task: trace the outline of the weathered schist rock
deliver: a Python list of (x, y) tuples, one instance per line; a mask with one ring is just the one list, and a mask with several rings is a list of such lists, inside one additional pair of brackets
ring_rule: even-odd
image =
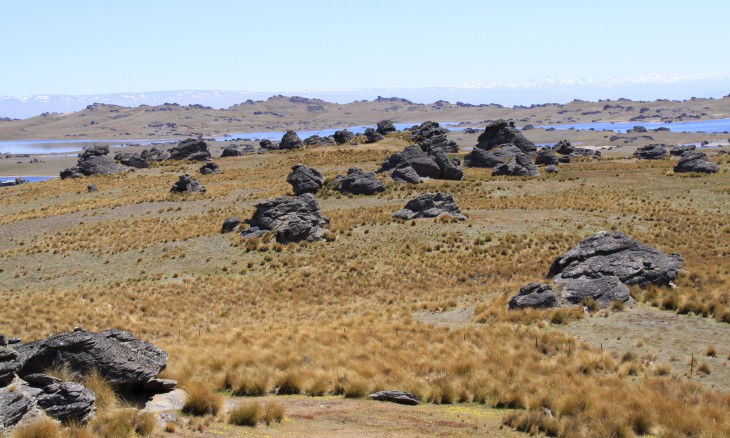
[(323, 145), (331, 145), (336, 144), (332, 136), (328, 136), (322, 137), (317, 134), (310, 136), (303, 140), (304, 145), (308, 146)]
[(558, 165), (558, 158), (554, 152), (549, 148), (545, 147), (540, 149), (539, 150), (535, 158), (535, 165)]
[(372, 128), (367, 128), (364, 132), (364, 134), (366, 138), (366, 143), (374, 143), (380, 141), (384, 139), (384, 136)]
[(520, 289), (518, 294), (510, 299), (508, 306), (509, 309), (515, 309), (531, 307), (532, 308), (549, 308), (558, 306), (558, 301), (551, 285), (534, 282), (520, 288)]
[(316, 194), (323, 186), (324, 178), (322, 174), (315, 169), (306, 166), (301, 164), (297, 164), (292, 167), (291, 171), (287, 178), (287, 182), (291, 185), (295, 194), (300, 195), (306, 193), (311, 193)]
[(309, 192), (296, 197), (284, 196), (267, 200), (256, 205), (256, 209), (253, 216), (248, 222), (249, 228), (242, 231), (241, 235), (245, 238), (259, 237), (269, 232), (275, 233), (277, 241), (281, 243), (324, 240), (325, 232), (325, 226), (330, 220), (323, 216), (314, 195)]
[(694, 150), (690, 150), (682, 154), (678, 163), (674, 168), (674, 172), (683, 173), (687, 172), (708, 173), (716, 173), (718, 170), (718, 165), (711, 161), (709, 161), (706, 154), (700, 151)]
[(279, 144), (279, 149), (283, 150), (287, 150), (303, 148), (305, 145), (295, 131), (289, 129), (283, 136)]
[(375, 400), (407, 405), (416, 405), (420, 402), (417, 396), (411, 393), (403, 391), (393, 390), (385, 390), (383, 391), (379, 391), (368, 395), (368, 398)]
[(149, 168), (149, 163), (139, 155), (137, 154), (127, 152), (123, 152), (115, 155), (114, 160), (118, 162), (123, 165), (139, 169)]
[(187, 174), (182, 174), (172, 187), (170, 191), (174, 193), (204, 193), (207, 189), (199, 183), (196, 179)]
[(359, 168), (350, 168), (347, 173), (347, 175), (338, 175), (336, 178), (338, 185), (337, 190), (344, 193), (349, 193), (357, 195), (372, 195), (386, 190), (385, 184), (376, 177), (374, 172), (365, 172)]
[(239, 150), (239, 146), (234, 144), (235, 145), (230, 145), (224, 148), (221, 154), (220, 158), (231, 157), (240, 156), (244, 155), (244, 153), (240, 148)]
[(140, 158), (146, 161), (154, 161), (158, 162), (166, 160), (170, 158), (170, 156), (168, 152), (159, 149), (155, 147), (151, 147), (153, 148), (143, 150), (140, 154)]
[(449, 130), (440, 126), (437, 122), (428, 121), (418, 125), (414, 126), (408, 129), (411, 134), (411, 140), (416, 144), (420, 145), (423, 150), (427, 152), (434, 148), (439, 148), (448, 153), (455, 153), (459, 150), (458, 145), (447, 137)]
[(343, 144), (348, 143), (355, 138), (355, 134), (347, 129), (339, 130), (334, 133), (333, 137), (336, 144)]
[(399, 182), (414, 184), (418, 184), (422, 182), (420, 177), (413, 167), (412, 167), (406, 163), (392, 170), (390, 176), (394, 181)]
[(561, 288), (561, 298), (568, 304), (581, 304), (584, 299), (591, 299), (595, 301), (599, 308), (604, 308), (611, 306), (613, 302), (621, 302), (630, 306), (635, 305), (635, 300), (631, 297), (630, 292), (626, 284), (622, 283), (618, 277), (609, 275), (596, 278), (581, 277), (559, 282), (558, 284)]
[(486, 150), (493, 149), (505, 144), (510, 143), (516, 146), (522, 152), (529, 155), (536, 152), (536, 146), (523, 135), (515, 126), (514, 121), (496, 120), (486, 126), (484, 132), (478, 136), (476, 148)]
[(557, 165), (549, 165), (545, 167), (544, 170), (547, 173), (551, 173), (551, 174), (560, 172)]
[(60, 173), (61, 179), (76, 178), (87, 176), (103, 174), (109, 174), (129, 170), (130, 167), (116, 163), (112, 157), (108, 156), (109, 152), (109, 147), (105, 145), (88, 148), (79, 154), (79, 159), (76, 166), (66, 169)]
[(388, 134), (393, 132), (397, 132), (396, 128), (391, 120), (383, 120), (379, 122), (378, 121), (376, 131), (380, 134), (384, 136)]
[(650, 144), (639, 148), (634, 152), (634, 156), (640, 159), (655, 160), (663, 159), (667, 156), (667, 152), (666, 145), (662, 144)]
[(439, 147), (434, 147), (425, 152), (420, 145), (416, 144), (405, 147), (403, 151), (395, 153), (385, 160), (380, 169), (380, 172), (392, 170), (408, 166), (412, 168), (420, 178), (425, 178), (442, 179), (459, 180), (463, 179), (463, 172), (459, 159), (449, 159), (444, 150)]
[(221, 171), (219, 167), (216, 163), (210, 162), (205, 164), (199, 168), (199, 172), (203, 175), (217, 174), (222, 172)]
[(192, 161), (205, 161), (210, 159), (211, 155), (206, 142), (198, 139), (189, 138), (181, 141), (176, 145), (168, 150), (170, 159), (177, 160), (181, 160), (186, 159)]
[(539, 173), (530, 156), (526, 154), (520, 149), (512, 143), (507, 143), (488, 150), (476, 148), (465, 157), (465, 165), (472, 167), (481, 167), (492, 168), (492, 174), (495, 176), (503, 175), (514, 176), (539, 176)]
[(272, 142), (272, 141), (268, 139), (264, 139), (258, 142), (261, 150), (266, 151), (280, 150), (280, 144), (277, 142)]
[(433, 218), (445, 214), (453, 218), (461, 220), (466, 220), (466, 216), (462, 214), (452, 195), (447, 193), (426, 193), (410, 200), (404, 208), (393, 213), (393, 217), (408, 220), (420, 218)]
[(696, 149), (696, 145), (692, 144), (693, 145), (680, 145), (672, 147), (669, 151), (670, 155), (673, 156), (680, 156), (684, 154), (685, 152), (692, 151)]
[(221, 233), (226, 233), (234, 231), (241, 223), (242, 221), (237, 217), (230, 217), (226, 219), (225, 219), (221, 228)]
[(569, 141), (565, 140), (561, 140), (553, 147), (553, 151), (563, 156), (558, 159), (562, 163), (569, 163), (571, 157), (588, 157), (597, 158), (601, 156), (601, 152), (585, 148), (578, 148), (572, 145)]
[(525, 176), (538, 177), (539, 175), (537, 169), (528, 155), (520, 152), (516, 154), (514, 158), (508, 162), (494, 167), (492, 170), (492, 176), (499, 176), (503, 175), (508, 176)]

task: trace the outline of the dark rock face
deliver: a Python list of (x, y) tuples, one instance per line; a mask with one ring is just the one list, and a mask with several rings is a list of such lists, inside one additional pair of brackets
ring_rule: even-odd
[(660, 144), (651, 144), (639, 148), (634, 152), (634, 156), (640, 159), (645, 159), (654, 160), (661, 159), (667, 156), (667, 152), (666, 145)]
[(439, 148), (448, 153), (453, 153), (458, 152), (458, 146), (454, 141), (448, 140), (447, 136), (449, 130), (440, 126), (437, 122), (428, 121), (419, 125), (409, 128), (411, 135), (411, 139), (414, 143), (419, 144), (424, 151), (428, 152), (435, 148)]
[(696, 149), (696, 145), (678, 145), (680, 146), (675, 146), (671, 148), (669, 152), (671, 156), (680, 156), (684, 154), (685, 152), (692, 151)]
[(199, 172), (204, 175), (216, 174), (221, 173), (221, 171), (219, 167), (216, 163), (210, 162), (209, 162), (200, 167)]
[(558, 173), (559, 171), (557, 165), (548, 165), (544, 169), (546, 173)]
[(276, 150), (280, 149), (280, 145), (279, 143), (275, 143), (270, 140), (266, 139), (259, 141), (259, 145), (261, 149), (270, 151), (272, 150)]
[(303, 141), (304, 145), (308, 146), (321, 145), (327, 145), (336, 144), (332, 136), (322, 137), (318, 135), (313, 135), (308, 137)]
[(535, 159), (535, 165), (557, 165), (559, 161), (558, 162), (558, 158), (552, 150), (548, 148), (541, 148), (538, 152)]
[(378, 121), (376, 131), (380, 134), (384, 136), (392, 132), (396, 132), (397, 130), (392, 121), (390, 120), (383, 120), (379, 122)]
[(479, 135), (476, 148), (487, 150), (495, 148), (507, 143), (512, 143), (525, 154), (531, 154), (536, 151), (536, 147), (531, 141), (527, 140), (515, 126), (514, 121), (497, 120), (487, 125), (484, 132)]
[(221, 233), (226, 233), (234, 231), (239, 225), (242, 221), (237, 217), (230, 217), (226, 219), (225, 220), (221, 229)]
[(114, 329), (96, 333), (88, 332), (82, 330), (59, 334), (37, 341), (21, 344), (15, 347), (18, 355), (16, 360), (21, 364), (16, 373), (21, 377), (41, 372), (58, 364), (66, 364), (72, 371), (86, 375), (95, 369), (113, 386), (134, 386), (139, 385), (155, 377), (167, 366), (167, 353), (152, 344), (137, 339), (130, 332)]
[(350, 131), (346, 129), (342, 130), (339, 130), (334, 133), (334, 139), (337, 145), (338, 144), (344, 144), (349, 142), (355, 138), (355, 134)]
[(570, 157), (586, 156), (589, 157), (600, 157), (601, 155), (600, 151), (594, 151), (589, 149), (583, 148), (578, 148), (572, 145), (569, 141), (565, 140), (560, 140), (553, 148), (554, 152), (568, 157), (567, 159), (568, 161), (561, 161), (565, 157), (561, 157), (560, 162), (569, 162), (569, 156)]
[(509, 309), (529, 308), (547, 308), (556, 307), (558, 304), (557, 298), (552, 288), (552, 286), (535, 282), (522, 287), (520, 289), (518, 294), (510, 299), (508, 306)]
[(418, 184), (422, 182), (420, 177), (413, 167), (409, 165), (406, 165), (395, 168), (390, 175), (393, 180), (397, 182), (401, 182), (414, 184)]
[(207, 145), (204, 141), (191, 138), (181, 141), (175, 146), (169, 149), (170, 159), (178, 160), (187, 159), (193, 161), (204, 161), (210, 159), (211, 155)]
[(350, 193), (358, 195), (372, 195), (379, 192), (385, 191), (386, 187), (385, 184), (376, 178), (374, 172), (365, 172), (361, 169), (357, 168), (350, 168), (346, 176), (338, 175), (337, 178), (339, 185), (338, 190), (341, 192)]
[(200, 184), (196, 179), (192, 177), (187, 174), (182, 174), (179, 178), (177, 182), (173, 185), (170, 191), (174, 193), (184, 193), (188, 192), (193, 193), (198, 192), (203, 193), (206, 191), (205, 187)]
[(20, 367), (22, 365), (18, 358), (18, 353), (14, 348), (7, 346), (0, 346), (0, 387), (8, 384), (13, 380), (14, 374)]
[(242, 237), (258, 237), (270, 231), (276, 232), (277, 241), (284, 243), (304, 241), (316, 241), (323, 240), (325, 231), (324, 227), (330, 220), (323, 216), (314, 195), (310, 193), (306, 193), (297, 197), (283, 196), (265, 201), (257, 205), (253, 216), (248, 222), (250, 227), (242, 232)]
[(94, 405), (95, 401), (95, 395), (91, 390), (80, 384), (72, 382), (64, 382), (47, 385), (43, 389), (43, 393), (38, 396), (37, 405), (41, 408), (49, 415), (63, 422), (73, 421), (84, 424), (94, 415), (95, 409)]
[(300, 195), (306, 193), (311, 193), (315, 194), (322, 188), (324, 179), (322, 174), (315, 169), (306, 166), (298, 163), (297, 165), (293, 166), (290, 173), (287, 178), (287, 182), (292, 185), (293, 190), (296, 195)]
[(674, 168), (674, 172), (681, 172), (716, 173), (718, 170), (718, 165), (715, 163), (708, 160), (706, 154), (700, 151), (692, 150), (683, 153), (678, 163)]
[(154, 147), (151, 148), (143, 150), (140, 155), (140, 159), (141, 158), (146, 161), (163, 161), (170, 158), (168, 151), (163, 151)]
[(564, 156), (559, 157), (559, 163), (567, 164), (571, 162), (571, 156), (567, 155), (562, 155)]
[(658, 250), (638, 242), (619, 232), (607, 232), (603, 231), (584, 239), (576, 246), (555, 260), (548, 271), (548, 277), (554, 277), (556, 282), (582, 278), (594, 279), (610, 276), (615, 276), (622, 282), (626, 284), (649, 284), (666, 285), (675, 279), (682, 264), (682, 258), (677, 254), (665, 255)]
[(79, 155), (79, 159), (77, 165), (71, 168), (66, 169), (60, 173), (61, 179), (74, 178), (100, 174), (109, 174), (129, 170), (129, 167), (118, 164), (112, 158), (108, 156), (109, 150), (109, 146), (95, 146), (85, 150)]
[(286, 150), (302, 148), (304, 147), (304, 143), (302, 142), (300, 138), (295, 131), (289, 130), (284, 135), (279, 145), (279, 149)]
[(562, 287), (562, 299), (571, 304), (579, 304), (585, 299), (594, 299), (600, 308), (605, 308), (610, 306), (615, 300), (632, 306), (636, 303), (631, 296), (628, 287), (615, 276), (608, 275), (596, 278), (581, 277), (559, 282)]
[(97, 191), (97, 189), (96, 185), (92, 184), (88, 184), (87, 187), (87, 192), (91, 193)]
[(19, 391), (8, 392), (0, 392), (0, 433), (14, 426), (29, 412), (34, 408), (33, 400), (25, 396)]
[(234, 145), (224, 148), (221, 154), (221, 158), (229, 157), (240, 156), (244, 154), (238, 147), (239, 146), (232, 146)]
[(140, 155), (129, 153), (118, 153), (114, 158), (114, 160), (119, 162), (123, 165), (139, 169), (148, 168), (149, 164), (146, 160), (142, 159)]
[(410, 145), (403, 150), (392, 155), (385, 161), (381, 167), (380, 171), (384, 171), (409, 166), (421, 177), (440, 179), (450, 179), (459, 180), (463, 178), (463, 172), (460, 161), (456, 159), (449, 160), (443, 149), (435, 147), (426, 152), (418, 145)]
[(399, 404), (410, 405), (417, 405), (419, 402), (418, 397), (413, 394), (403, 391), (389, 390), (381, 391), (370, 394), (368, 397), (374, 400), (390, 402)]
[(538, 177), (539, 175), (537, 169), (528, 155), (519, 152), (514, 158), (508, 162), (493, 168), (492, 173), (493, 176), (525, 176)]
[(511, 143), (507, 143), (495, 148), (488, 150), (476, 148), (469, 154), (465, 158), (466, 165), (472, 167), (487, 167), (493, 169), (492, 174), (495, 176), (503, 175), (518, 176), (540, 176), (529, 155), (522, 152), (518, 147)]
[(374, 143), (383, 140), (384, 136), (372, 128), (367, 128), (364, 133), (364, 134), (366, 138), (366, 143)]
[(460, 220), (465, 220), (466, 218), (461, 212), (452, 195), (445, 193), (435, 193), (437, 194), (426, 193), (408, 201), (404, 209), (396, 211), (393, 216), (397, 218), (408, 220), (419, 218), (433, 218), (445, 214)]

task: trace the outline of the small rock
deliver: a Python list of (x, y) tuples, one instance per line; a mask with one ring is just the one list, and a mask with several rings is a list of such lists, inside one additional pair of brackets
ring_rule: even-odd
[(392, 214), (394, 217), (406, 220), (421, 218), (433, 218), (445, 214), (460, 220), (466, 220), (466, 218), (461, 212), (452, 195), (445, 193), (435, 193), (437, 194), (426, 193), (408, 201), (404, 209), (399, 210)]
[(87, 187), (87, 192), (89, 192), (89, 193), (97, 191), (97, 189), (96, 185), (92, 184), (88, 184)]
[(192, 177), (187, 174), (182, 174), (179, 178), (177, 182), (173, 185), (170, 191), (174, 193), (203, 193), (206, 191), (205, 187), (200, 184), (196, 179)]
[(221, 233), (226, 233), (234, 231), (239, 225), (240, 225), (241, 221), (238, 217), (230, 217), (226, 219), (225, 220), (221, 229)]
[(215, 163), (211, 162), (209, 162), (200, 167), (199, 172), (204, 175), (217, 174), (221, 173), (219, 166)]
[(518, 294), (510, 299), (508, 306), (509, 309), (534, 308), (547, 308), (556, 307), (558, 303), (557, 298), (551, 286), (550, 285), (534, 282), (520, 288), (520, 289)]
[(381, 391), (370, 394), (368, 397), (374, 400), (390, 402), (407, 405), (417, 405), (419, 402), (418, 397), (413, 394), (404, 391), (392, 390), (384, 390), (386, 391)]

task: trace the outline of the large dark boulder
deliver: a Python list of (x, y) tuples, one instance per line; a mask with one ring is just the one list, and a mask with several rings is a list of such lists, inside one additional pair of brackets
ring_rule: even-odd
[(618, 231), (610, 232), (602, 231), (581, 241), (579, 244), (554, 260), (549, 270), (548, 277), (554, 277), (556, 282), (582, 278), (594, 279), (609, 276), (615, 276), (622, 282), (626, 284), (649, 284), (666, 285), (675, 279), (682, 265), (682, 258), (678, 254), (664, 255), (661, 251), (636, 241)]
[(486, 126), (484, 132), (478, 136), (476, 148), (487, 150), (495, 148), (507, 143), (512, 143), (525, 154), (533, 154), (536, 150), (536, 146), (532, 142), (525, 138), (523, 134), (516, 128), (513, 121), (497, 120)]
[(304, 241), (318, 241), (324, 239), (325, 229), (324, 227), (330, 220), (323, 216), (314, 195), (309, 192), (296, 197), (284, 196), (267, 200), (256, 205), (256, 209), (253, 216), (248, 222), (249, 228), (241, 232), (242, 236), (246, 238), (253, 237), (258, 237), (268, 232), (275, 232), (277, 241), (284, 243)]
[(62, 365), (69, 367), (71, 371), (80, 374), (87, 374), (96, 369), (108, 383), (118, 387), (140, 385), (157, 376), (167, 366), (167, 353), (154, 345), (136, 338), (129, 332), (113, 329), (95, 333), (78, 330), (73, 332), (54, 335), (44, 339), (14, 346), (18, 354), (17, 360), (21, 363), (17, 373), (21, 378), (30, 374), (40, 373), (47, 369)]
[(452, 195), (445, 193), (426, 193), (408, 201), (404, 208), (393, 213), (394, 217), (407, 220), (419, 218), (433, 218), (445, 214), (460, 220), (465, 220), (466, 218), (461, 212)]
[(104, 145), (102, 146), (96, 146), (88, 148), (79, 154), (79, 159), (77, 165), (71, 168), (66, 169), (60, 173), (61, 179), (76, 178), (87, 176), (103, 174), (109, 174), (129, 170), (129, 167), (116, 163), (112, 157), (108, 156), (109, 150), (108, 146)]
[(266, 151), (279, 150), (280, 148), (280, 144), (276, 142), (272, 142), (272, 141), (268, 139), (264, 139), (259, 142), (259, 145), (261, 149)]
[(520, 289), (518, 294), (510, 299), (508, 306), (509, 309), (531, 308), (549, 308), (558, 306), (558, 301), (551, 285), (534, 282), (520, 288)]
[(350, 131), (346, 129), (342, 130), (339, 130), (335, 132), (333, 136), (336, 143), (337, 144), (343, 144), (348, 143), (354, 139), (355, 138), (355, 134)]
[(493, 168), (492, 173), (493, 176), (525, 176), (538, 177), (539, 175), (537, 169), (529, 156), (523, 153), (518, 153), (515, 158), (508, 162)]
[(422, 182), (420, 177), (413, 167), (412, 167), (406, 163), (396, 168), (390, 173), (390, 177), (397, 182), (401, 182), (413, 184), (418, 184)]
[(415, 143), (421, 146), (422, 149), (427, 152), (434, 148), (440, 148), (449, 153), (453, 153), (458, 152), (458, 145), (453, 141), (447, 138), (449, 130), (440, 126), (437, 122), (428, 121), (410, 128), (411, 140)]
[(718, 170), (718, 165), (715, 163), (708, 160), (706, 154), (700, 151), (694, 150), (690, 150), (682, 154), (678, 163), (674, 168), (674, 172), (684, 173), (685, 172), (710, 173), (716, 173)]
[(441, 148), (435, 147), (426, 152), (418, 145), (411, 145), (406, 147), (403, 151), (396, 153), (387, 158), (381, 167), (380, 171), (386, 171), (406, 166), (413, 168), (418, 175), (423, 178), (444, 179), (461, 180), (463, 177), (463, 173), (459, 159), (449, 159), (445, 152)]
[(375, 400), (407, 405), (417, 405), (419, 401), (417, 396), (411, 393), (403, 391), (391, 390), (383, 390), (385, 391), (380, 391), (370, 394), (368, 398)]
[(234, 231), (239, 225), (240, 225), (241, 221), (238, 217), (230, 217), (226, 219), (225, 219), (221, 229), (221, 233), (226, 233)]
[(79, 383), (69, 382), (61, 382), (57, 379), (53, 379), (57, 382), (47, 384), (42, 387), (43, 391), (38, 397), (36, 401), (37, 405), (41, 408), (49, 415), (63, 422), (74, 422), (82, 424), (87, 422), (94, 415), (95, 409), (94, 405), (96, 398), (94, 393), (89, 389)]
[(449, 159), (445, 151), (439, 147), (432, 147), (430, 150), (430, 155), (432, 159), (437, 165), (440, 171), (439, 179), (454, 180), (463, 180), (463, 171), (460, 160), (457, 158)]
[(465, 165), (472, 167), (483, 167), (492, 168), (492, 174), (495, 176), (505, 175), (510, 176), (539, 176), (537, 169), (533, 163), (531, 157), (523, 152), (518, 147), (511, 143), (507, 143), (495, 148), (488, 150), (476, 148), (465, 157)]
[(378, 121), (376, 131), (380, 134), (384, 136), (392, 132), (396, 132), (397, 130), (392, 121), (390, 120), (383, 120), (379, 122)]
[(380, 141), (384, 139), (384, 136), (372, 128), (367, 128), (364, 132), (364, 134), (366, 138), (366, 143), (374, 143)]
[(0, 435), (17, 424), (35, 407), (35, 403), (31, 398), (27, 397), (20, 391), (0, 391)]
[(205, 164), (199, 168), (199, 172), (204, 175), (216, 174), (221, 173), (221, 171), (219, 167), (216, 163), (210, 162)]
[(667, 157), (667, 152), (666, 145), (662, 144), (651, 144), (639, 148), (634, 152), (634, 156), (640, 159), (655, 160), (661, 159)]
[(240, 156), (244, 155), (244, 152), (236, 145), (231, 145), (224, 148), (221, 154), (221, 158), (230, 157)]
[(153, 148), (143, 150), (140, 154), (140, 158), (146, 161), (156, 161), (158, 162), (166, 160), (170, 158), (170, 156), (168, 152), (159, 149), (155, 147), (151, 147)]
[(565, 140), (561, 140), (553, 146), (553, 150), (557, 153), (563, 155), (571, 155), (575, 153), (576, 149), (569, 141)]
[(297, 165), (293, 166), (290, 173), (287, 178), (287, 182), (292, 185), (293, 190), (296, 195), (300, 195), (306, 193), (311, 193), (315, 194), (322, 188), (324, 179), (322, 174), (315, 169), (306, 166), (298, 163)]
[(187, 174), (182, 174), (179, 178), (171, 188), (170, 192), (177, 193), (204, 193), (207, 189), (199, 183), (196, 179)]
[(339, 184), (337, 191), (359, 195), (372, 195), (379, 192), (385, 191), (386, 187), (384, 183), (377, 179), (374, 172), (365, 172), (361, 169), (357, 168), (350, 168), (347, 173), (347, 175), (338, 175), (337, 180)]
[(559, 163), (558, 158), (555, 154), (550, 148), (544, 147), (539, 150), (535, 158), (535, 165), (556, 165)]
[(691, 144), (693, 145), (680, 145), (672, 147), (669, 152), (671, 156), (680, 156), (684, 154), (685, 152), (692, 151), (696, 149), (696, 145)]
[(561, 298), (569, 304), (580, 304), (586, 299), (591, 299), (595, 301), (600, 308), (607, 308), (617, 301), (632, 306), (635, 304), (635, 300), (631, 297), (628, 287), (617, 277), (610, 275), (595, 278), (583, 277), (560, 280), (558, 283), (561, 288)]
[(303, 148), (305, 145), (295, 131), (289, 129), (283, 136), (279, 144), (279, 149), (286, 150)]
[(190, 138), (181, 141), (176, 145), (168, 150), (170, 159), (179, 160), (187, 159), (193, 161), (204, 161), (212, 158), (207, 145), (204, 141), (197, 139)]

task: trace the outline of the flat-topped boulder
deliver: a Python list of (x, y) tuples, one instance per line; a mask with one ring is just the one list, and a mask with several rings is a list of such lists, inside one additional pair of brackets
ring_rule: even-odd
[(433, 218), (445, 214), (451, 217), (461, 220), (467, 219), (461, 212), (452, 195), (447, 193), (426, 193), (410, 200), (404, 208), (393, 213), (393, 217), (408, 220), (422, 218)]
[(692, 144), (688, 145), (680, 145), (672, 147), (669, 151), (670, 155), (673, 156), (680, 156), (686, 152), (691, 151), (696, 149), (696, 145)]
[(405, 391), (393, 390), (385, 390), (383, 391), (379, 391), (368, 395), (368, 398), (375, 400), (407, 405), (416, 405), (420, 402), (417, 396), (411, 393)]
[(306, 193), (311, 193), (316, 194), (323, 186), (324, 178), (322, 174), (317, 170), (301, 164), (297, 164), (292, 167), (291, 171), (287, 178), (287, 182), (291, 185), (293, 190), (296, 195), (300, 195)]
[(476, 148), (487, 150), (495, 148), (507, 143), (511, 143), (521, 150), (520, 151), (526, 154), (533, 154), (536, 150), (536, 146), (523, 135), (515, 126), (514, 122), (500, 119), (487, 124), (484, 131), (478, 136)]
[(495, 176), (503, 175), (514, 176), (539, 176), (536, 166), (532, 162), (531, 157), (523, 152), (518, 147), (511, 143), (507, 143), (488, 150), (478, 148), (474, 148), (470, 153), (465, 156), (465, 165), (469, 167), (481, 167), (492, 168), (492, 174)]
[(509, 309), (529, 308), (549, 308), (558, 306), (558, 301), (551, 285), (534, 282), (520, 288), (520, 289), (518, 294), (510, 299), (508, 306)]
[(296, 132), (292, 130), (288, 130), (283, 136), (279, 144), (279, 149), (283, 150), (287, 150), (303, 148), (305, 146), (304, 144)]
[(208, 149), (208, 145), (204, 140), (189, 138), (179, 142), (179, 143), (168, 150), (169, 158), (175, 160), (181, 160), (185, 159), (193, 161), (204, 161), (210, 159), (211, 155)]
[(199, 183), (196, 179), (187, 174), (182, 174), (179, 178), (173, 185), (170, 191), (174, 193), (204, 193), (207, 189)]
[(359, 168), (350, 168), (346, 175), (338, 175), (337, 180), (339, 183), (337, 190), (344, 193), (349, 193), (359, 195), (372, 195), (386, 190), (385, 184), (376, 177), (374, 172), (365, 172)]
[(588, 299), (594, 300), (599, 308), (606, 308), (610, 306), (615, 302), (620, 302), (632, 306), (635, 304), (635, 300), (631, 297), (628, 287), (616, 276), (608, 275), (595, 278), (583, 277), (559, 280), (558, 284), (561, 289), (561, 299), (567, 303), (576, 305), (581, 303)]
[(94, 175), (110, 174), (130, 170), (130, 167), (116, 163), (112, 157), (108, 156), (109, 152), (109, 147), (104, 145), (87, 148), (79, 154), (79, 159), (76, 166), (66, 169), (60, 173), (61, 179), (73, 178), (77, 178)]
[(674, 172), (683, 173), (691, 172), (702, 173), (716, 173), (718, 170), (718, 165), (708, 159), (706, 153), (696, 150), (685, 151), (681, 156), (680, 160), (674, 168)]
[(284, 243), (304, 241), (315, 241), (324, 240), (325, 226), (330, 220), (323, 216), (314, 195), (310, 193), (305, 193), (297, 197), (285, 196), (267, 200), (258, 204), (252, 218), (248, 222), (249, 228), (242, 231), (241, 235), (245, 238), (259, 237), (269, 232), (275, 233), (277, 241)]
[(663, 144), (650, 144), (639, 148), (634, 152), (634, 156), (640, 159), (655, 160), (662, 159), (667, 156), (667, 146)]

